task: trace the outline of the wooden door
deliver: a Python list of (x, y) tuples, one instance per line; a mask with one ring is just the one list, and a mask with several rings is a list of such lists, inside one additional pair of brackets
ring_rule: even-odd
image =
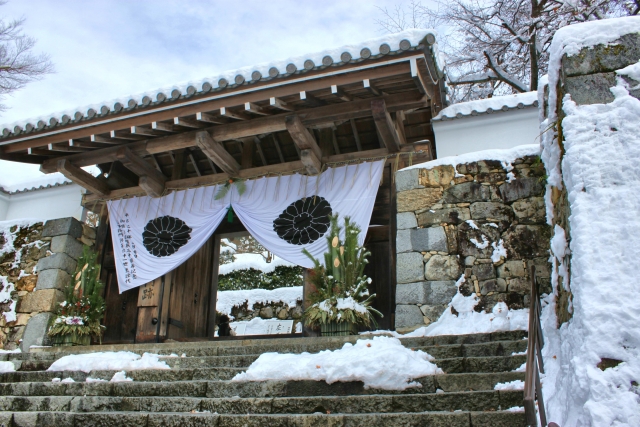
[(138, 310), (136, 339), (136, 343), (156, 342), (158, 337), (159, 327), (160, 308), (159, 305), (165, 277), (163, 276), (138, 288), (138, 295), (137, 304)]
[(168, 303), (168, 313), (167, 338), (172, 339), (201, 338), (207, 337), (207, 332), (210, 302), (210, 291), (213, 267), (214, 238), (212, 236), (191, 258), (174, 270), (171, 282), (170, 297)]
[(103, 324), (106, 328), (102, 341), (104, 343), (133, 343), (136, 335), (136, 327), (138, 291), (137, 289), (128, 290), (121, 294), (119, 292), (116, 272), (115, 269), (105, 268), (103, 269), (105, 280), (105, 313)]

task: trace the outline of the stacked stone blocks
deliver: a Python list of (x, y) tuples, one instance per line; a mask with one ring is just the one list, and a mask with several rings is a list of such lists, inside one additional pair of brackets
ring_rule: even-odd
[[(456, 283), (464, 274), (465, 280), (459, 290), (465, 296), (475, 293), (481, 298), (476, 310), (489, 310), (499, 301), (505, 301), (510, 308), (521, 308), (528, 304), (529, 284), (528, 269), (530, 265), (536, 265), (539, 281), (548, 292), (549, 270), (548, 257), (550, 230), (545, 221), (544, 186), (544, 168), (536, 155), (514, 160), (511, 179), (500, 161), (485, 160), (454, 166), (443, 165), (425, 169), (417, 168), (398, 172), (396, 176), (397, 206), (397, 250), (396, 329), (402, 331), (426, 325), (438, 319), (458, 290)], [(508, 256), (492, 260), (495, 248), (501, 242)]]

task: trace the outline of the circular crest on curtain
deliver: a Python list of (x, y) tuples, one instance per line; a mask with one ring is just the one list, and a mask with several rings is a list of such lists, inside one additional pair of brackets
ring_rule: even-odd
[(192, 238), (190, 234), (192, 230), (184, 221), (178, 218), (166, 215), (149, 221), (145, 227), (142, 234), (144, 246), (148, 252), (157, 257), (170, 256), (187, 243)]
[(322, 197), (318, 196), (313, 196), (300, 199), (289, 205), (273, 222), (273, 228), (280, 238), (293, 245), (305, 245), (316, 241), (326, 233), (330, 226), (330, 216), (332, 213), (332, 208), (328, 201)]

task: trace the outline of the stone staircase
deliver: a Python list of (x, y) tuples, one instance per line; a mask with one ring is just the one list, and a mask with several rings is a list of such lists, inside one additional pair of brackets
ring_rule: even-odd
[[(527, 350), (526, 332), (517, 332), (401, 339), (404, 346), (429, 352), (445, 374), (419, 378), (422, 388), (411, 388), (401, 392), (367, 389), (359, 382), (329, 384), (313, 381), (274, 381), (241, 383), (228, 381), (247, 367), (262, 353), (271, 351), (299, 353), (341, 348), (345, 342), (355, 342), (359, 337), (307, 338), (124, 345), (106, 345), (99, 347), (74, 347), (72, 353), (128, 350), (140, 354), (147, 352), (168, 355), (172, 353), (185, 356), (163, 358), (172, 370), (139, 370), (126, 372), (133, 382), (85, 382), (87, 377), (111, 379), (116, 371), (94, 371), (87, 373), (79, 371), (51, 372), (46, 370), (54, 361), (70, 352), (49, 348), (26, 354), (1, 354), (0, 359), (15, 362), (17, 372), (0, 374), (0, 427), (146, 426), (150, 427), (171, 426), (238, 426), (383, 426), (512, 427), (525, 425), (524, 413), (506, 410), (523, 405), (523, 391), (494, 391), (495, 383), (524, 379), (524, 372), (511, 372), (525, 362), (525, 355), (512, 355)], [(53, 378), (72, 378), (76, 382), (52, 382)]]

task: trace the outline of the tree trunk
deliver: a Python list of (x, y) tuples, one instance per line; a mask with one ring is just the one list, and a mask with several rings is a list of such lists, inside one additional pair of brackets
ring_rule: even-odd
[[(538, 60), (539, 56), (538, 55), (536, 37), (537, 30), (535, 24), (530, 26), (529, 33), (530, 67), (530, 90), (532, 91), (537, 90), (539, 69)], [(540, 16), (540, 6), (537, 0), (531, 0), (531, 19), (534, 20)]]

